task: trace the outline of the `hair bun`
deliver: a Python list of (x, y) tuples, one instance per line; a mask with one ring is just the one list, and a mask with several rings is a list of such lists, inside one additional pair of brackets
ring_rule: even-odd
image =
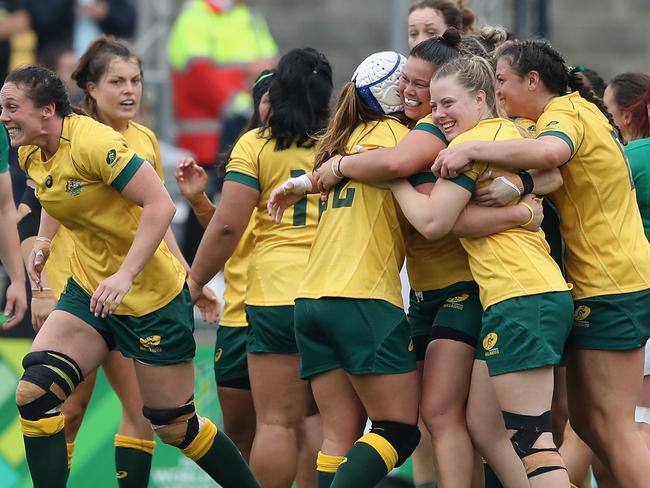
[(457, 49), (459, 47), (461, 40), (461, 33), (455, 28), (451, 27), (451, 28), (446, 29), (440, 38), (443, 42), (449, 46)]

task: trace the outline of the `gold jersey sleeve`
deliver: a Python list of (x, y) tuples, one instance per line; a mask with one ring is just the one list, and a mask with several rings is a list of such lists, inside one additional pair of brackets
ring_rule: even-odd
[[(404, 261), (405, 246), (403, 234), (408, 225), (390, 191), (344, 178), (330, 193), (318, 227), (300, 289), (297, 296), (302, 298), (339, 297), (385, 300), (399, 307), (403, 307), (399, 273)], [(368, 148), (393, 147), (408, 133), (408, 129), (396, 120), (388, 119), (382, 121), (361, 125), (355, 129), (348, 143), (347, 150), (352, 153), (357, 145)]]
[(254, 232), (255, 220), (255, 212), (254, 212), (235, 250), (224, 266), (224, 281), (225, 285), (224, 296), (225, 303), (222, 316), (219, 322), (220, 326), (239, 327), (247, 327), (245, 308), (246, 290), (249, 260), (251, 254), (255, 244), (255, 236)]
[[(473, 280), (469, 265), (467, 254), (458, 239), (448, 235), (436, 241), (429, 241), (412, 227), (406, 232), (406, 263), (409, 282), (412, 289), (416, 291), (423, 291), (438, 290), (459, 282)], [(440, 129), (434, 125), (430, 114), (418, 121), (413, 130), (424, 131), (439, 139), (447, 146), (448, 142)]]
[(565, 184), (551, 196), (561, 216), (561, 233), (566, 245), (565, 261), (568, 278), (574, 285), (574, 298), (582, 298), (610, 294), (626, 293), (650, 288), (650, 246), (645, 236), (631, 173), (623, 148), (618, 140), (617, 133), (597, 107), (575, 93), (552, 99), (537, 122), (538, 137), (558, 137), (566, 142), (571, 150), (571, 159), (559, 168)]
[(159, 144), (157, 138), (152, 130), (140, 124), (130, 121), (126, 131), (121, 133), (127, 141), (130, 148), (134, 150), (136, 154), (146, 161), (152, 164), (160, 179), (164, 182), (164, 176)]
[(290, 177), (295, 177), (312, 170), (316, 149), (293, 146), (283, 150), (276, 150), (275, 141), (268, 132), (255, 129), (243, 135), (236, 143), (227, 166), (225, 179), (251, 187), (260, 192), (254, 220), (255, 246), (249, 260), (246, 304), (260, 306), (293, 305), (297, 289), (303, 275), (318, 221), (320, 195), (307, 196), (285, 212), (280, 223), (276, 224), (268, 214), (266, 207), (270, 192)]
[[(87, 293), (92, 294), (102, 280), (117, 272), (132, 244), (143, 210), (122, 196), (121, 192), (144, 161), (129, 146), (123, 136), (107, 126), (85, 116), (71, 115), (64, 118), (60, 147), (50, 159), (43, 162), (40, 149), (35, 146), (23, 146), (19, 152), (20, 164), (36, 184), (36, 195), (44, 209), (70, 231), (74, 241), (74, 250), (70, 259), (70, 268), (73, 278)], [(152, 257), (135, 279), (131, 288), (116, 311), (120, 315), (141, 316), (154, 311), (169, 303), (182, 289), (185, 278), (184, 269), (162, 241)]]
[[(549, 254), (550, 250), (542, 231), (533, 232), (517, 227), (493, 235), (477, 238), (461, 238), (460, 241), (469, 255), (469, 265), (475, 280), (479, 286), (481, 303), (485, 309), (494, 304), (510, 298), (555, 291), (565, 291), (570, 289), (563, 277), (559, 268)], [(450, 143), (450, 147), (468, 140), (493, 141), (519, 139), (523, 137), (514, 123), (507, 119), (485, 119), (472, 129), (458, 136)], [(452, 181), (472, 192), (475, 188), (489, 185), (491, 181), (477, 182), (479, 176), (489, 169), (505, 169), (491, 163), (483, 161), (475, 161), (471, 169)]]

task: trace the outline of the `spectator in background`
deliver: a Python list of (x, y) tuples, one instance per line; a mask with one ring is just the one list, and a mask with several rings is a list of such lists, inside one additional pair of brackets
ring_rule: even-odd
[(76, 0), (76, 16), (74, 30), (74, 51), (78, 58), (101, 33), (121, 38), (132, 38), (135, 32), (137, 16), (133, 0)]
[[(250, 88), (259, 72), (274, 65), (277, 47), (271, 36), (264, 18), (240, 0), (191, 0), (177, 18), (172, 28), (168, 46), (172, 75), (172, 86), (176, 119), (179, 123), (177, 144), (193, 153), (197, 162), (207, 169), (212, 181), (216, 176), (214, 169), (221, 140), (222, 128), (226, 118), (235, 120), (241, 113), (247, 119), (251, 107)], [(188, 261), (192, 261), (203, 231), (194, 214), (190, 213), (184, 229), (183, 253)], [(239, 129), (227, 131), (233, 134), (229, 146), (239, 134)], [(214, 190), (214, 182), (208, 194), (212, 197)]]
[(64, 46), (70, 46), (72, 42), (74, 19), (74, 0), (0, 0), (0, 80), (4, 80), (8, 72), (11, 53), (9, 39), (14, 35), (33, 30), (37, 36), (36, 59), (40, 61), (40, 55), (46, 47), (50, 48), (55, 45)]

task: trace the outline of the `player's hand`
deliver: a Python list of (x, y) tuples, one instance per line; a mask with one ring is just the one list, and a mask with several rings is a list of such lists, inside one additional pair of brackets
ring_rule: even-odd
[(437, 156), (434, 163), (431, 168), (432, 172), (438, 177), (447, 178), (454, 178), (464, 171), (469, 170), (471, 161), (468, 155), (469, 143), (465, 142), (452, 147), (447, 148), (440, 151)]
[(28, 258), (28, 274), (32, 282), (39, 288), (41, 288), (41, 275), (51, 251), (51, 241), (46, 239), (37, 237), (37, 238), (34, 242), (34, 246)]
[(338, 163), (338, 161), (341, 157), (341, 155), (334, 155), (322, 164), (315, 172), (318, 179), (318, 189), (322, 192), (327, 192), (342, 180), (342, 178), (336, 176), (333, 171), (333, 165)]
[(27, 308), (27, 302), (25, 290), (25, 284), (21, 282), (21, 283), (12, 282), (7, 289), (6, 294), (6, 305), (4, 309), (5, 315), (12, 317), (4, 324), (3, 329), (9, 329), (17, 325), (22, 319)]
[(129, 273), (120, 269), (118, 272), (110, 276), (101, 282), (93, 294), (90, 301), (90, 310), (96, 317), (100, 316), (104, 318), (115, 311), (121, 303), (123, 298), (126, 294), (132, 285), (134, 277)]
[(277, 225), (281, 222), (284, 211), (289, 207), (293, 205), (302, 199), (305, 195), (299, 195), (292, 193), (293, 187), (293, 183), (287, 181), (273, 190), (270, 195), (267, 204), (267, 211)]
[[(532, 231), (537, 231), (540, 227), (544, 217), (542, 201), (542, 198), (538, 198), (533, 194), (528, 194), (521, 198), (520, 202), (527, 203), (533, 211), (533, 218), (528, 225), (520, 225), (525, 229)], [(530, 219), (530, 212), (528, 212), (528, 219), (526, 222)]]
[(480, 205), (484, 206), (499, 207), (508, 205), (514, 200), (519, 198), (523, 191), (523, 185), (520, 177), (516, 174), (504, 171), (496, 170), (488, 170), (479, 177), (479, 181), (483, 181), (492, 180), (489, 186), (475, 190), (473, 194), (473, 201)]
[(202, 318), (205, 321), (212, 324), (217, 322), (221, 313), (221, 306), (214, 292), (208, 286), (204, 286), (194, 302), (194, 303), (199, 310)]
[(32, 296), (31, 305), (31, 315), (32, 325), (35, 331), (38, 332), (47, 318), (55, 308), (57, 303), (56, 295), (52, 294), (50, 295), (45, 295), (37, 297)]
[(208, 176), (204, 169), (191, 158), (184, 158), (178, 162), (174, 174), (180, 193), (191, 203), (202, 196), (207, 186), (208, 180)]

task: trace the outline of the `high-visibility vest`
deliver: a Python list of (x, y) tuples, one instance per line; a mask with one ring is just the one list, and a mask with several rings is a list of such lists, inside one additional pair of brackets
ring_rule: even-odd
[(225, 11), (217, 12), (204, 0), (192, 0), (180, 14), (172, 28), (168, 45), (168, 51), (171, 68), (175, 111), (178, 128), (177, 145), (194, 153), (199, 163), (208, 165), (214, 162), (219, 142), (220, 130), (220, 120), (231, 104), (241, 105), (241, 92), (249, 91), (246, 66), (253, 62), (274, 57), (277, 53), (277, 47), (271, 36), (264, 18), (244, 4), (240, 3)]

